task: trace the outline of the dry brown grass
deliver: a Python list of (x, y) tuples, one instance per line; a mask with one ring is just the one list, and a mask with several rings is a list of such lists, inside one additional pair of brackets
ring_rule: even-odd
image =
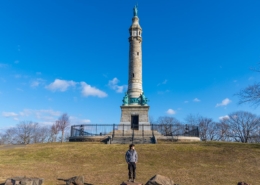
[[(181, 185), (230, 185), (234, 185), (239, 181), (245, 181), (255, 185), (260, 184), (260, 144), (254, 144), (228, 143), (214, 142), (202, 142), (198, 143), (161, 143), (154, 145), (136, 145), (139, 156), (139, 161), (137, 165), (137, 180), (144, 183), (151, 177), (156, 174), (160, 174), (170, 177), (177, 183)], [(14, 176), (40, 177), (45, 179), (45, 185), (58, 184), (64, 183), (55, 179), (59, 178), (67, 178), (78, 175), (84, 175), (86, 182), (90, 184), (119, 185), (122, 181), (127, 179), (127, 166), (124, 160), (125, 153), (129, 145), (111, 145), (87, 143), (51, 143), (43, 144), (28, 145), (24, 148), (0, 150), (0, 182), (9, 177)]]

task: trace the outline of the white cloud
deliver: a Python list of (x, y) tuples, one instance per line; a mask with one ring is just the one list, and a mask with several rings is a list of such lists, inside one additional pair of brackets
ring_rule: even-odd
[(227, 115), (223, 116), (221, 116), (220, 115), (219, 120), (225, 120), (229, 119), (229, 116)]
[(222, 101), (221, 103), (217, 103), (216, 106), (217, 107), (221, 106), (225, 106), (229, 104), (230, 102), (231, 104), (231, 100), (227, 98), (223, 100)]
[(39, 121), (40, 123), (51, 124), (56, 121), (59, 115), (60, 117), (61, 113), (62, 112), (51, 110), (53, 109), (43, 109), (37, 110), (29, 109), (25, 109), (17, 113), (13, 112), (2, 112), (2, 116), (8, 118), (12, 118), (17, 121), (22, 118), (23, 119), (29, 120), (30, 119), (34, 121)]
[(118, 86), (120, 85), (118, 85), (119, 81), (117, 78), (113, 78), (112, 80), (109, 80), (108, 86), (112, 89), (116, 91), (117, 93), (121, 93), (125, 91), (127, 89), (127, 85)]
[[(76, 82), (71, 80), (71, 81), (56, 79), (52, 83), (44, 87), (47, 89), (53, 91), (59, 91), (63, 92), (67, 90), (70, 87), (75, 87), (76, 85), (80, 85), (82, 95), (86, 97), (91, 96), (96, 96), (100, 98), (103, 98), (107, 96), (108, 95), (104, 92), (95, 87), (93, 87), (85, 82)], [(39, 85), (39, 81), (35, 81), (32, 85), (36, 86)], [(121, 91), (121, 89), (119, 88), (116, 90)]]
[(175, 113), (177, 112), (172, 109), (168, 109), (166, 113), (172, 115), (177, 114)]
[(31, 87), (38, 87), (39, 85), (44, 83), (44, 80), (40, 78), (37, 79), (32, 81), (31, 83)]
[(190, 102), (186, 100), (185, 102), (184, 100), (184, 103), (188, 103)]
[(162, 84), (166, 84), (168, 80), (166, 78), (162, 83)]
[(11, 117), (12, 118), (17, 117), (20, 115), (13, 112), (2, 112), (2, 116), (5, 117), (10, 118)]
[(84, 124), (90, 123), (92, 121), (88, 119), (84, 119), (80, 121)]
[(200, 102), (201, 100), (197, 98), (196, 98), (192, 101), (196, 102)]
[(166, 79), (162, 82), (157, 84), (157, 86), (159, 86), (163, 84), (165, 84), (169, 81)]
[(104, 92), (100, 90), (95, 87), (93, 87), (84, 82), (79, 83), (81, 84), (82, 91), (82, 95), (87, 97), (90, 96), (96, 96), (100, 98), (108, 97), (106, 96), (108, 95)]
[(80, 119), (77, 117), (71, 116), (70, 119), (71, 122), (73, 122), (73, 124), (86, 124), (91, 123), (91, 120), (87, 119)]
[(7, 118), (11, 118), (16, 121), (19, 121), (19, 117), (20, 115), (16, 113), (12, 112), (2, 112), (2, 116)]
[(67, 90), (70, 87), (74, 87), (76, 84), (77, 83), (71, 80), (69, 81), (65, 80), (55, 79), (55, 81), (47, 86), (46, 85), (46, 89), (53, 91), (59, 91), (63, 92)]

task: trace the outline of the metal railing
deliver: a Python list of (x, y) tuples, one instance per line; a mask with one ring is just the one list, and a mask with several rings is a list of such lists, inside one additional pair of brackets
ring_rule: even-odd
[(84, 124), (80, 125), (75, 125), (71, 126), (71, 137), (97, 136), (112, 136), (112, 138), (116, 137), (117, 136), (125, 136), (134, 137), (132, 138), (139, 136), (139, 137), (154, 136), (158, 134), (165, 136), (190, 136), (199, 137), (199, 130), (198, 126), (185, 125), (179, 124), (141, 124), (136, 127), (130, 126), (132, 125), (120, 124), (121, 125), (115, 124)]

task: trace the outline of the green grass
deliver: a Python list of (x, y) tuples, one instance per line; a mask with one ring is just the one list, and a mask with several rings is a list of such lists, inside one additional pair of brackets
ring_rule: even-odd
[[(144, 183), (151, 177), (156, 174), (161, 174), (173, 179), (175, 183), (182, 185), (215, 185), (219, 184), (224, 185), (235, 185), (239, 181), (244, 181), (253, 184), (260, 184), (260, 144), (225, 143), (219, 142), (201, 142), (199, 143), (161, 143), (154, 145), (136, 145), (136, 149), (139, 155), (139, 161), (137, 165), (137, 181)], [(93, 184), (114, 185), (119, 184), (128, 178), (127, 173), (127, 166), (124, 160), (125, 153), (129, 145), (111, 145), (87, 143), (49, 143), (47, 144), (40, 144), (28, 145), (24, 148), (0, 150), (0, 181), (2, 182), (7, 178), (12, 176), (43, 177), (46, 185), (57, 184), (64, 183), (55, 179), (59, 178), (67, 178), (78, 175), (84, 175), (86, 183)]]

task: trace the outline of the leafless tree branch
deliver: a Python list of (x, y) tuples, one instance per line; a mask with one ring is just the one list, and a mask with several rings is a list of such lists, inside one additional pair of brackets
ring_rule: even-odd
[(64, 140), (64, 134), (65, 130), (70, 124), (70, 122), (69, 117), (67, 113), (63, 113), (65, 114), (62, 114), (58, 121), (55, 123), (57, 124), (60, 131), (62, 132), (61, 141), (62, 143)]
[(239, 102), (237, 103), (241, 104), (246, 103), (251, 103), (252, 105), (259, 106), (260, 104), (260, 83), (256, 83), (252, 85), (251, 85), (244, 89), (241, 89), (239, 93), (235, 94), (236, 95), (239, 97)]

